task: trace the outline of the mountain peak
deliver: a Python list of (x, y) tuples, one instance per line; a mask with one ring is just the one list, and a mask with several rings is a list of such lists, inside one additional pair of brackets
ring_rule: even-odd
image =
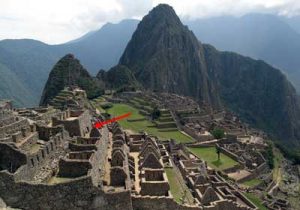
[(62, 90), (67, 86), (76, 85), (80, 87), (84, 90), (86, 90), (87, 94), (89, 98), (95, 97), (95, 96), (100, 94), (101, 90), (100, 86), (97, 83), (94, 78), (92, 78), (86, 69), (81, 65), (79, 60), (75, 58), (74, 54), (67, 54), (58, 61), (53, 68), (50, 73), (41, 98), (40, 105), (46, 105)]
[(205, 101), (210, 104), (218, 106), (220, 105), (217, 93), (214, 93), (214, 88), (209, 80), (206, 67), (202, 57), (203, 55), (202, 47), (192, 32), (182, 24), (172, 7), (162, 3), (153, 9), (142, 19), (127, 46), (120, 60), (119, 64), (127, 67), (133, 71), (134, 75), (138, 82), (143, 83), (144, 88), (152, 90), (161, 90), (165, 92), (171, 92), (184, 95), (193, 96), (198, 99)]
[(146, 17), (149, 16), (153, 18), (153, 17), (157, 17), (163, 19), (161, 18), (165, 18), (169, 19), (174, 18), (179, 20), (179, 19), (176, 13), (172, 7), (170, 5), (166, 4), (159, 4), (159, 5), (153, 8)]
[(151, 27), (155, 27), (159, 28), (164, 27), (172, 27), (176, 25), (182, 25), (181, 21), (172, 7), (166, 4), (159, 4), (159, 5), (152, 9), (142, 20), (140, 24), (146, 25), (150, 28)]

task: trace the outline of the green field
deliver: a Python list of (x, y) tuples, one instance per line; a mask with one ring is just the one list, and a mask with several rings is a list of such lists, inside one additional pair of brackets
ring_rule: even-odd
[(254, 178), (256, 179), (252, 179), (244, 182), (242, 184), (248, 187), (254, 187), (258, 185), (263, 181), (260, 179)]
[(170, 187), (170, 190), (172, 194), (175, 201), (179, 203), (182, 203), (182, 199), (185, 193), (185, 203), (192, 204), (193, 204), (193, 197), (187, 186), (184, 183), (184, 179), (183, 181), (182, 177), (178, 177), (175, 171), (175, 169), (171, 168), (165, 168), (165, 169), (168, 179)]
[(256, 205), (259, 209), (260, 210), (269, 210), (262, 204), (262, 200), (253, 194), (249, 193), (244, 193), (245, 196)]
[(233, 167), (234, 166), (238, 164), (239, 163), (226, 155), (222, 153), (221, 153), (220, 157), (220, 161), (218, 161), (218, 157), (216, 152), (216, 148), (214, 147), (204, 147), (202, 148), (188, 148), (191, 152), (199, 158), (205, 160), (210, 167), (215, 169), (218, 170), (222, 170)]
[[(180, 142), (184, 143), (193, 141), (191, 137), (185, 135), (179, 131), (166, 131), (160, 130), (157, 128), (155, 126), (151, 121), (147, 120), (138, 121), (134, 122), (127, 121), (127, 119), (126, 119), (122, 119), (124, 120), (119, 121), (120, 125), (125, 129), (129, 129), (135, 132), (145, 131), (149, 134), (155, 135), (156, 136), (162, 139), (170, 139), (170, 138), (174, 139), (178, 142)], [(131, 115), (128, 119), (139, 119), (144, 118), (146, 117), (140, 114), (139, 115), (138, 109), (126, 104), (114, 104), (112, 108), (108, 109), (107, 112), (112, 115), (115, 116), (121, 115), (125, 113), (131, 112)]]

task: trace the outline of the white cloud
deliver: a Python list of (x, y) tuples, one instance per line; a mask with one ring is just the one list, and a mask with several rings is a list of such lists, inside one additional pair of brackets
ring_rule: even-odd
[(0, 0), (0, 29), (1, 27), (0, 39), (9, 38), (31, 38), (40, 40), (51, 44), (65, 42), (78, 37), (87, 32), (98, 28), (107, 22), (117, 22), (125, 18), (139, 18), (143, 16), (153, 7), (160, 3), (167, 3), (171, 5), (182, 18), (197, 18), (224, 15), (241, 15), (252, 12), (256, 12), (273, 13), (283, 15), (291, 16), (300, 14), (300, 0), (25, 0)]

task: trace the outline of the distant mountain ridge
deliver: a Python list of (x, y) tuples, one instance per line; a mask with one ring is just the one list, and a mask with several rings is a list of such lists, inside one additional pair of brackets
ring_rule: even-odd
[[(90, 71), (92, 75), (96, 75), (99, 69), (108, 69), (117, 63), (138, 22), (137, 20), (124, 20), (117, 24), (106, 24), (99, 30), (89, 34), (81, 38), (65, 44), (57, 45), (50, 45), (34, 40), (27, 39), (15, 40), (4, 40), (0, 41), (0, 61), (6, 69), (5, 72), (11, 72), (14, 77), (14, 81), (18, 80), (18, 84), (16, 87), (8, 86), (4, 89), (0, 88), (0, 97), (11, 98), (17, 106), (31, 106), (38, 105), (44, 85), (51, 70), (57, 61), (67, 53), (71, 53), (81, 60), (82, 64)], [(4, 75), (0, 72), (0, 77), (4, 79)], [(9, 80), (7, 73), (5, 79)], [(22, 86), (22, 90), (17, 88)], [(22, 92), (27, 94), (17, 94)], [(0, 65), (0, 70), (3, 68)]]
[[(0, 88), (0, 96), (10, 98), (14, 100), (18, 106), (30, 106), (37, 105), (41, 96), (43, 87), (47, 79), (49, 73), (54, 64), (63, 56), (68, 53), (74, 54), (88, 70), (92, 75), (96, 75), (99, 69), (108, 69), (117, 64), (126, 46), (139, 22), (138, 20), (124, 20), (117, 24), (107, 24), (97, 31), (90, 32), (78, 39), (59, 45), (48, 45), (38, 41), (26, 39), (18, 40), (6, 40), (0, 41), (0, 63), (6, 68), (5, 72), (11, 72), (18, 84), (15, 88), (10, 86), (4, 90)], [(272, 15), (251, 14), (240, 18), (230, 17), (224, 17), (204, 19), (184, 22), (195, 34), (198, 39), (205, 43), (210, 43), (220, 50), (234, 51), (258, 59), (263, 59), (275, 67), (285, 71), (297, 90), (300, 90), (300, 72), (298, 54), (300, 50), (299, 43), (300, 34), (296, 27), (300, 25), (299, 17), (285, 18)], [(18, 94), (24, 90), (26, 94)], [(22, 86), (23, 90), (16, 89)], [(0, 72), (0, 77), (5, 78), (3, 77)]]
[[(202, 42), (214, 45), (217, 49), (222, 50), (235, 52), (258, 59), (264, 60), (275, 67), (284, 71), (295, 86), (300, 92), (300, 61), (299, 57), (300, 45), (300, 34), (288, 23), (289, 19), (285, 19), (274, 15), (264, 14), (250, 14), (240, 17), (225, 16), (189, 21), (185, 22)], [(298, 24), (300, 25), (300, 20)]]

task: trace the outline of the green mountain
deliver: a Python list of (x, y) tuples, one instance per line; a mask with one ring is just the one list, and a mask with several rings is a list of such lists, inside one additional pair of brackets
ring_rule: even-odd
[[(297, 90), (300, 91), (300, 61), (299, 57), (300, 45), (300, 33), (298, 32), (296, 27), (291, 27), (294, 19), (294, 25), (300, 26), (299, 22), (296, 17), (292, 18), (283, 18), (275, 15), (265, 14), (248, 14), (241, 17), (224, 16), (190, 21), (185, 22), (202, 42), (211, 44), (220, 50), (231, 51), (258, 59), (261, 59), (274, 66), (284, 71)], [(289, 25), (288, 22), (292, 22)]]
[(120, 60), (119, 64), (126, 66), (132, 70), (137, 80), (147, 89), (169, 92), (173, 92), (184, 95), (192, 96), (200, 100), (204, 100), (217, 107), (221, 105), (214, 85), (209, 79), (204, 57), (203, 47), (198, 41), (192, 32), (187, 29), (181, 22), (171, 7), (166, 5), (160, 5), (155, 8), (140, 22)]
[(151, 11), (143, 19), (139, 24), (124, 52), (120, 60), (119, 65), (125, 66), (131, 70), (137, 80), (144, 88), (152, 90), (172, 92), (191, 96), (198, 100), (203, 100), (213, 106), (226, 106), (239, 115), (245, 120), (257, 127), (265, 130), (271, 134), (275, 139), (280, 139), (282, 143), (291, 146), (300, 146), (300, 108), (299, 99), (292, 85), (280, 71), (267, 64), (262, 61), (256, 60), (233, 53), (225, 52), (221, 52), (210, 46), (199, 43), (194, 35), (187, 27), (183, 26), (173, 9), (167, 5), (159, 5)]
[(30, 92), (27, 91), (27, 87), (24, 86), (22, 81), (20, 81), (16, 74), (3, 64), (0, 63), (0, 92), (0, 98), (3, 99), (9, 99), (14, 98), (13, 102), (15, 106), (20, 107), (27, 105), (28, 106), (33, 106), (33, 97)]
[(51, 71), (49, 77), (45, 86), (43, 92), (40, 103), (40, 105), (46, 105), (60, 92), (67, 86), (74, 85), (81, 87), (82, 89), (86, 91), (88, 98), (93, 98), (103, 94), (103, 89), (100, 84), (96, 78), (91, 77), (87, 70), (80, 64), (79, 60), (75, 58), (73, 54), (67, 54), (57, 62)]
[[(16, 76), (19, 81), (23, 84), (24, 88), (23, 90), (13, 89), (18, 92), (25, 90), (31, 95), (30, 101), (26, 100), (27, 96), (24, 95), (22, 101), (28, 101), (22, 105), (28, 106), (34, 104), (38, 104), (42, 89), (51, 68), (55, 63), (61, 55), (57, 52), (54, 51), (52, 47), (41, 42), (36, 41), (32, 40), (5, 40), (0, 42), (0, 62), (12, 71)], [(13, 95), (9, 97), (15, 101), (16, 99)], [(1, 88), (0, 92), (2, 92)]]
[(256, 127), (265, 130), (276, 140), (280, 140), (283, 145), (288, 146), (295, 146), (300, 147), (300, 134), (299, 130), (300, 126), (300, 99), (291, 83), (287, 79), (285, 75), (280, 70), (276, 69), (260, 60), (255, 60), (235, 53), (218, 51), (213, 47), (209, 45), (203, 45), (205, 49), (205, 60), (210, 73), (210, 78), (214, 80), (219, 92), (224, 105), (240, 115), (245, 120)]
[(121, 65), (117, 65), (109, 70), (110, 71), (100, 70), (98, 73), (96, 77), (104, 84), (106, 89), (108, 89), (129, 88), (130, 87), (136, 89), (136, 88), (140, 88), (140, 84), (139, 83), (136, 79), (132, 71), (125, 66)]

